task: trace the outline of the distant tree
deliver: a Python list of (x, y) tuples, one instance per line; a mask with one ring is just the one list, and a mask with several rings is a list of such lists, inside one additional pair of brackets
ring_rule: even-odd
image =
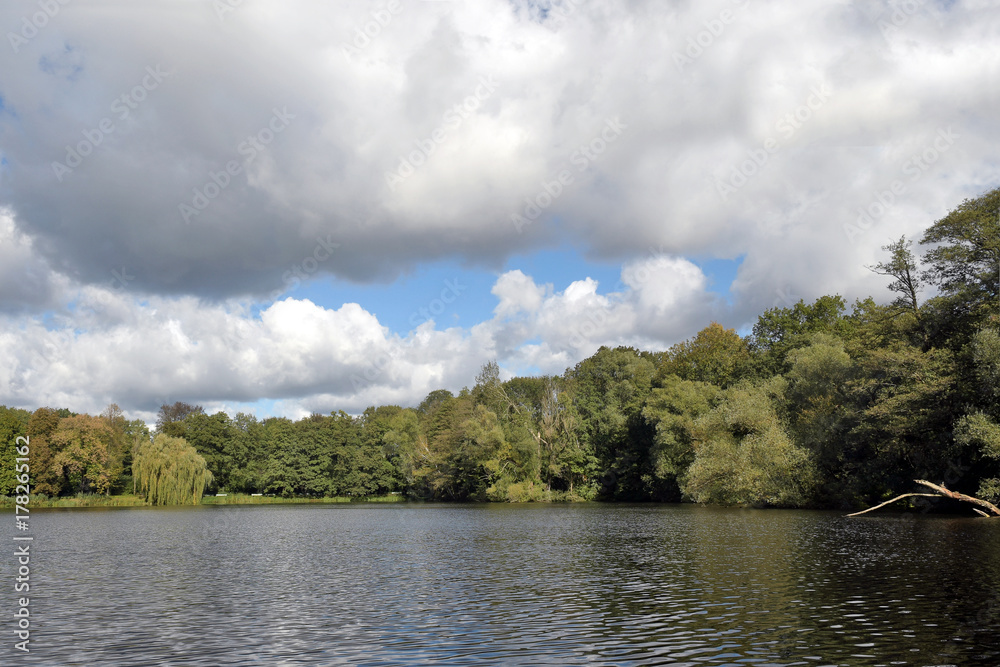
[(143, 442), (137, 447), (133, 463), (133, 476), (136, 481), (138, 490), (152, 505), (164, 505), (199, 504), (205, 489), (211, 482), (211, 476), (204, 459), (183, 438), (176, 438), (160, 433), (150, 442)]
[(158, 433), (162, 433), (176, 437), (183, 437), (185, 430), (183, 423), (188, 416), (194, 414), (203, 414), (205, 410), (200, 406), (195, 406), (179, 401), (171, 405), (163, 404), (159, 410), (156, 425), (156, 429)]
[(600, 493), (604, 498), (624, 500), (647, 500), (656, 492), (649, 485), (655, 481), (651, 474), (649, 453), (654, 431), (642, 415), (642, 407), (652, 388), (655, 369), (649, 355), (643, 355), (633, 348), (621, 347), (613, 349), (601, 347), (596, 353), (567, 372), (567, 380), (573, 384), (574, 406), (580, 418), (580, 440), (586, 452), (595, 456), (599, 463)]
[(71, 489), (86, 493), (108, 494), (122, 473), (122, 452), (116, 449), (114, 429), (103, 418), (79, 415), (61, 420), (51, 439), (52, 447), (59, 452), (53, 459), (54, 466), (69, 482)]
[(228, 415), (222, 411), (210, 416), (201, 411), (193, 411), (188, 413), (184, 419), (184, 439), (204, 458), (213, 477), (213, 484), (220, 489), (228, 489), (234, 462), (232, 441), (235, 436), (235, 430)]
[[(13, 495), (18, 483), (16, 477), (17, 438), (27, 435), (30, 414), (25, 410), (0, 406), (0, 495)], [(31, 467), (31, 473), (35, 472), (32, 459), (29, 463)], [(28, 475), (34, 477), (32, 473)]]
[(438, 389), (429, 393), (417, 408), (417, 412), (427, 415), (435, 411), (440, 404), (454, 397), (451, 391), (444, 389)]
[(131, 478), (132, 445), (135, 437), (130, 437), (130, 424), (121, 408), (115, 403), (111, 403), (100, 416), (111, 429), (111, 455), (116, 461), (120, 461), (123, 473), (116, 481), (120, 485), (126, 485), (131, 486), (131, 480), (124, 477)]
[(732, 329), (727, 329), (713, 321), (709, 326), (702, 330), (693, 338), (673, 346), (664, 357), (657, 373), (658, 380), (672, 374), (684, 380), (709, 383), (724, 388), (731, 386), (751, 373), (751, 356), (747, 342)]
[(51, 496), (57, 496), (64, 490), (65, 480), (62, 469), (55, 465), (55, 458), (59, 453), (58, 444), (53, 441), (53, 437), (59, 425), (60, 416), (58, 411), (48, 408), (39, 408), (31, 415), (28, 426), (28, 434), (31, 440), (32, 474), (34, 485), (34, 492)]
[(791, 308), (773, 308), (760, 315), (753, 329), (750, 346), (759, 367), (758, 373), (762, 378), (788, 371), (787, 354), (793, 349), (808, 344), (808, 334), (822, 332), (843, 336), (851, 321), (845, 317), (846, 302), (839, 296), (822, 296), (810, 305), (801, 300)]
[(419, 423), (419, 415), (414, 409), (404, 409), (398, 406), (368, 407), (363, 416), (363, 439), (380, 447), (391, 478), (388, 491), (409, 492), (414, 482), (414, 472), (416, 460), (416, 447), (420, 436)]

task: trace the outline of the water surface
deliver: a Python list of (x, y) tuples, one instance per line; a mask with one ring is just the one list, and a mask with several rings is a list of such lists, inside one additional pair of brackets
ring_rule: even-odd
[[(32, 652), (16, 663), (44, 665), (557, 665), (957, 665), (1000, 666), (1000, 520), (883, 515), (853, 519), (826, 512), (740, 510), (668, 505), (337, 505), (61, 510), (32, 512)], [(13, 624), (8, 622), (0, 663), (13, 665)], [(12, 582), (13, 547), (3, 548), (3, 576)], [(13, 592), (0, 601), (12, 619)]]

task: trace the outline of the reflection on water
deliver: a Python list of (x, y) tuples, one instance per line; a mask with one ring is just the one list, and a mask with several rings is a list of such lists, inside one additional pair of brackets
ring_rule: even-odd
[[(17, 662), (42, 665), (392, 665), (400, 664), (825, 665), (1000, 666), (1000, 520), (882, 516), (852, 519), (825, 512), (735, 510), (686, 506), (394, 505), (271, 506), (33, 512), (32, 603), (32, 653)], [(4, 576), (11, 578), (13, 548), (3, 550)], [(2, 598), (6, 618), (13, 618), (13, 594)], [(11, 657), (12, 638), (0, 655)]]

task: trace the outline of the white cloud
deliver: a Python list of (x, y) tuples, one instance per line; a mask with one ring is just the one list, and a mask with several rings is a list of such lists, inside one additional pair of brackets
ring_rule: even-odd
[[(881, 290), (882, 282), (863, 267), (878, 261), (880, 246), (904, 233), (913, 237), (958, 204), (1000, 184), (997, 162), (1000, 47), (994, 35), (1000, 7), (992, 1), (900, 3), (877, 0), (794, 2), (594, 0), (548, 4), (502, 0), (405, 3), (400, 13), (345, 52), (379, 7), (368, 2), (245, 2), (220, 18), (211, 4), (151, 0), (126, 11), (73, 3), (6, 57), (0, 80), (0, 289), (1, 347), (14, 362), (0, 370), (0, 400), (73, 405), (92, 410), (113, 399), (147, 410), (171, 396), (236, 404), (266, 395), (302, 409), (414, 400), (427, 389), (468, 384), (482, 360), (496, 355), (513, 367), (559, 372), (603, 344), (663, 345), (691, 335), (713, 318), (746, 323), (765, 308), (836, 292), (851, 300)], [(267, 301), (297, 281), (327, 274), (358, 283), (384, 282), (445, 258), (494, 271), (513, 255), (565, 245), (624, 266), (620, 285), (599, 285), (584, 276), (560, 276), (561, 291), (517, 272), (499, 276), (493, 318), (472, 327), (439, 331), (426, 324), (402, 338), (355, 304), (329, 310), (301, 300)], [(706, 276), (684, 257), (743, 259), (727, 305), (706, 291)], [(903, 190), (862, 228), (850, 229), (898, 180)], [(518, 234), (510, 216), (547, 197), (543, 212)], [(0, 24), (20, 27), (25, 4), (1, 3)], [(414, 171), (390, 188), (385, 173), (399, 170), (408, 160)], [(942, 131), (955, 140), (928, 160)], [(572, 178), (558, 193), (547, 188), (563, 171)], [(279, 133), (269, 126), (276, 109), (289, 120)], [(179, 205), (195, 205), (200, 212), (185, 223)], [(53, 162), (72, 163), (70, 173), (53, 171)], [(259, 319), (247, 305), (265, 301)], [(611, 120), (622, 132), (605, 134)]]
[(562, 292), (539, 284), (518, 270), (499, 275), (491, 291), (500, 300), (493, 318), (469, 328), (436, 329), (430, 320), (403, 336), (392, 332), (371, 313), (351, 302), (333, 310), (291, 297), (274, 303), (255, 316), (247, 304), (236, 302), (214, 305), (191, 298), (154, 298), (139, 303), (110, 288), (88, 288), (75, 293), (72, 304), (45, 323), (34, 317), (15, 327), (12, 318), (0, 342), (0, 355), (15, 362), (0, 374), (0, 402), (28, 407), (67, 406), (79, 411), (98, 412), (111, 401), (150, 420), (159, 404), (182, 400), (220, 409), (278, 398), (280, 408), (297, 415), (342, 409), (357, 413), (370, 404), (417, 404), (429, 391), (444, 387), (455, 391), (471, 383), (482, 364), (495, 357), (512, 372), (534, 369), (557, 374), (593, 353), (601, 345), (629, 344), (663, 349), (679, 333), (707, 323), (712, 302), (702, 272), (684, 259), (656, 257), (624, 267), (619, 292), (600, 293), (597, 281), (587, 278), (573, 282)]

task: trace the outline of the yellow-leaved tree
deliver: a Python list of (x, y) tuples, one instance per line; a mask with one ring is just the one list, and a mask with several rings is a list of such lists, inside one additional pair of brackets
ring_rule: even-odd
[(134, 451), (132, 469), (138, 493), (145, 495), (147, 502), (157, 505), (199, 504), (205, 489), (214, 478), (206, 465), (205, 459), (183, 438), (173, 437), (160, 433), (151, 441), (140, 439)]

